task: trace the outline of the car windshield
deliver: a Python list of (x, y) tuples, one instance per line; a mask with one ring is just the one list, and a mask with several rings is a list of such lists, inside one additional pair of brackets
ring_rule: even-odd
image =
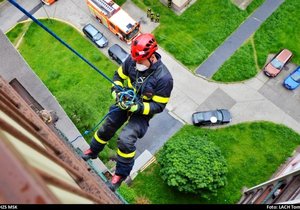
[(223, 119), (223, 116), (221, 111), (217, 111), (217, 118), (219, 119)]
[(126, 51), (125, 51), (120, 47), (118, 48), (116, 48), (115, 53), (118, 57), (122, 60), (128, 56), (126, 55), (128, 55)]
[(136, 36), (136, 35), (139, 31), (139, 27), (136, 27), (133, 31), (128, 34), (127, 34), (125, 38), (128, 40), (131, 40), (132, 38), (132, 37)]
[(275, 58), (276, 59), (273, 59), (271, 63), (275, 68), (280, 69), (283, 67), (283, 63), (279, 61), (279, 60)]
[(300, 73), (299, 72), (295, 72), (295, 73), (291, 75), (291, 78), (295, 81), (299, 83), (300, 83)]
[(204, 119), (204, 114), (202, 113), (198, 113), (195, 115), (198, 122), (201, 121), (205, 120)]
[(102, 38), (103, 36), (99, 31), (94, 37), (95, 40), (98, 40)]

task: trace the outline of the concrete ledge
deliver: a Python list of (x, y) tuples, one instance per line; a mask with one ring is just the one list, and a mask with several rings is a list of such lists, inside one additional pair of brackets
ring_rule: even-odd
[(244, 10), (246, 9), (253, 0), (232, 0), (232, 3), (236, 5), (239, 9)]
[(131, 172), (130, 175), (131, 180), (132, 180), (136, 177), (139, 172), (145, 170), (151, 163), (155, 161), (155, 157), (147, 150), (145, 150), (142, 154), (138, 156), (138, 157), (135, 161), (135, 163)]

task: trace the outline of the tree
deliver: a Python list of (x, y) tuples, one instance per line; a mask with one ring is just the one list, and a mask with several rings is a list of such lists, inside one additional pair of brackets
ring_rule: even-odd
[(208, 141), (202, 137), (191, 137), (188, 139), (184, 139), (174, 138), (168, 141), (164, 146), (158, 158), (158, 161), (161, 166), (160, 175), (161, 173), (162, 178), (169, 186), (177, 188), (179, 191), (188, 193), (199, 194), (204, 197), (206, 197), (210, 194), (216, 194), (218, 188), (224, 187), (226, 183), (227, 165), (226, 160), (221, 154), (220, 149), (212, 142)]

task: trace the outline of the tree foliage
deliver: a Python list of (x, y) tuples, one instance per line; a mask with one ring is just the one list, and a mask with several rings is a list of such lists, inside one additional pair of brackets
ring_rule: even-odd
[(212, 142), (206, 140), (205, 138), (197, 136), (186, 139), (175, 138), (169, 141), (165, 144), (161, 153), (159, 156), (158, 161), (161, 166), (160, 175), (161, 173), (162, 178), (169, 186), (177, 188), (181, 192), (197, 194), (201, 194), (202, 197), (207, 197), (208, 194), (216, 194), (218, 188), (225, 186), (226, 182), (227, 166), (226, 160), (222, 155), (220, 149)]

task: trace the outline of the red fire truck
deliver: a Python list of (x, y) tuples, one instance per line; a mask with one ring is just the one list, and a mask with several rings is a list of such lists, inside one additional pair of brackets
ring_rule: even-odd
[(136, 37), (140, 32), (140, 26), (139, 22), (136, 21), (130, 16), (118, 5), (114, 2), (110, 0), (86, 0), (89, 9), (99, 22), (108, 28), (109, 30), (120, 38), (120, 40), (127, 42), (129, 44), (131, 43), (132, 39)]

